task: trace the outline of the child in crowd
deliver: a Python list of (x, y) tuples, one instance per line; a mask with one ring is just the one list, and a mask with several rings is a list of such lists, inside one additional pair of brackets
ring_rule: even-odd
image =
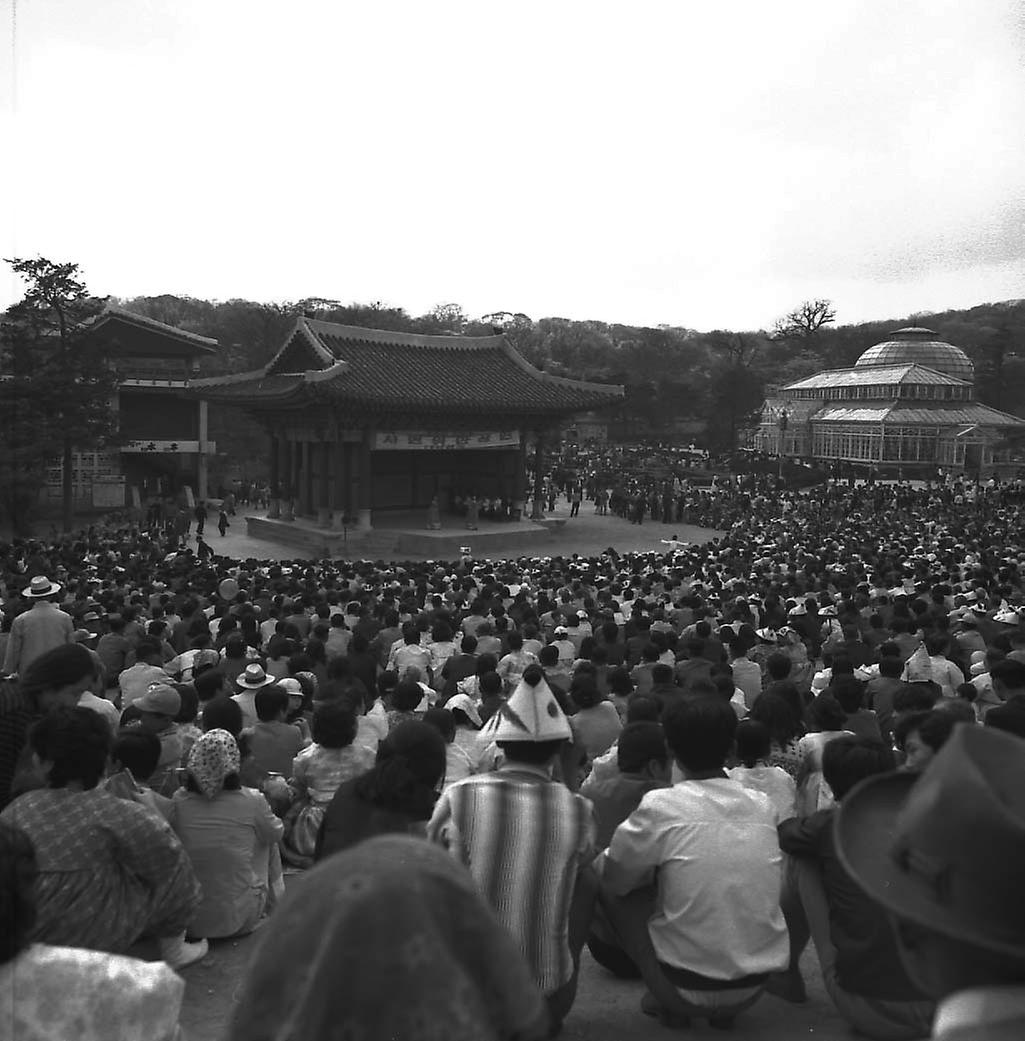
[(472, 775), (475, 771), (475, 763), (462, 745), (455, 742), (457, 732), (455, 718), (452, 712), (445, 708), (431, 708), (424, 714), (423, 721), (438, 730), (446, 744), (446, 769), (443, 787), (447, 788), (452, 784)]
[(268, 774), (276, 774), (287, 778), (291, 772), (293, 760), (303, 747), (303, 739), (299, 729), (286, 721), (290, 708), (290, 693), (278, 684), (272, 684), (257, 690), (255, 697), (256, 709), (259, 720), (249, 733), (250, 749), (252, 758), (246, 766), (244, 781), (257, 787)]
[(119, 797), (139, 803), (164, 820), (169, 820), (171, 812), (171, 799), (154, 791), (148, 785), (159, 763), (162, 749), (159, 737), (138, 727), (122, 729), (116, 737), (110, 755), (110, 775), (105, 784), (106, 789)]

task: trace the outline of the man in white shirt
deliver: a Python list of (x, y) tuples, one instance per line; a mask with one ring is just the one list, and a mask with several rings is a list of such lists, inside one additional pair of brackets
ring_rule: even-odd
[(567, 629), (563, 626), (557, 626), (554, 632), (554, 638), (551, 643), (558, 651), (560, 668), (570, 668), (577, 655), (575, 644), (569, 638)]
[(762, 690), (762, 673), (760, 667), (748, 657), (751, 649), (739, 640), (734, 640), (729, 643), (733, 681), (736, 687), (742, 691), (745, 705), (748, 710), (752, 709)]
[(418, 631), (412, 623), (407, 623), (403, 628), (403, 641), (393, 647), (389, 654), (386, 670), (398, 672), (401, 677), (410, 666), (419, 669), (422, 675), (430, 677), (432, 660), (431, 652), (421, 645)]
[(726, 777), (723, 767), (733, 741), (738, 720), (730, 704), (721, 698), (711, 696), (678, 701), (662, 717), (667, 744), (684, 779), (667, 788), (648, 792), (632, 815), (614, 832), (603, 867), (602, 905), (620, 947), (636, 965), (650, 991), (641, 1007), (668, 1023), (684, 1024), (693, 1016), (707, 1017), (713, 1026), (728, 1026), (737, 1014), (758, 1000), (769, 974), (786, 969), (790, 957), (788, 936), (780, 906), (782, 855), (779, 848), (775, 812), (769, 797)]
[(120, 703), (123, 710), (145, 694), (151, 684), (170, 685), (173, 681), (172, 677), (162, 666), (162, 654), (159, 642), (147, 638), (139, 641), (136, 650), (136, 663), (121, 672), (117, 678), (120, 691)]

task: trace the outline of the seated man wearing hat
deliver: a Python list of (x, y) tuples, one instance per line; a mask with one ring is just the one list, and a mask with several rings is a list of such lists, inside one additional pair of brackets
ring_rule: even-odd
[(252, 729), (259, 721), (255, 700), (256, 692), (262, 688), (274, 683), (274, 677), (267, 674), (262, 665), (255, 663), (249, 664), (236, 681), (236, 686), (242, 689), (231, 698), (239, 705), (242, 712), (243, 722), (243, 727)]
[[(920, 1038), (926, 1036), (935, 1005), (912, 983), (900, 963), (894, 934), (881, 909), (865, 896), (837, 859), (833, 834), (837, 807), (829, 807), (802, 818), (792, 817), (779, 825), (780, 848), (795, 858), (798, 887), (820, 962), (825, 988), (842, 1016), (863, 1035), (883, 1041)], [(895, 769), (894, 752), (880, 741), (844, 734), (828, 744), (822, 753), (823, 776), (839, 803), (860, 780)], [(791, 978), (778, 977), (769, 988), (782, 997), (779, 987), (800, 985), (796, 967), (798, 950), (791, 961)]]
[(601, 905), (618, 945), (639, 971), (649, 989), (641, 1009), (668, 1024), (686, 1025), (693, 1016), (707, 1017), (713, 1026), (726, 1026), (761, 995), (770, 974), (785, 969), (789, 959), (788, 935), (780, 906), (782, 857), (776, 831), (776, 812), (769, 797), (727, 777), (723, 767), (734, 741), (738, 718), (727, 700), (710, 696), (681, 700), (662, 716), (666, 741), (684, 780), (645, 795), (637, 809), (615, 831), (603, 864)]
[(893, 773), (863, 781), (842, 800), (834, 834), (840, 862), (858, 885), (889, 913), (896, 930), (901, 959), (912, 981), (939, 1003), (931, 1036), (941, 1041), (1016, 1041), (1025, 1035), (1025, 898), (1021, 882), (1025, 864), (1025, 745), (1021, 738), (988, 727), (958, 726), (923, 774)]
[(147, 786), (162, 795), (171, 796), (178, 787), (177, 773), (183, 754), (183, 744), (175, 719), (181, 709), (181, 697), (174, 687), (164, 684), (153, 684), (142, 697), (134, 702), (133, 709), (139, 716), (138, 727), (145, 732), (153, 734), (160, 740), (161, 751), (157, 766), (146, 782)]
[(595, 828), (591, 804), (552, 779), (552, 770), (565, 742), (571, 738), (570, 726), (538, 667), (533, 665), (526, 669), (520, 684), (482, 732), (495, 740), (506, 758), (496, 772), (465, 778), (442, 793), (428, 827), (428, 838), (445, 846), (470, 872), (501, 922), (510, 930), (533, 971), (535, 981), (546, 996), (554, 1027), (559, 1026), (571, 1007), (576, 994), (580, 953), (588, 929), (597, 887), (590, 864), (594, 851)]
[(74, 623), (71, 616), (56, 606), (55, 599), (63, 586), (43, 576), (37, 576), (31, 579), (29, 586), (22, 590), (22, 597), (29, 602), (30, 608), (13, 619), (4, 657), (3, 672), (8, 675), (22, 674), (31, 662), (47, 650), (74, 642)]

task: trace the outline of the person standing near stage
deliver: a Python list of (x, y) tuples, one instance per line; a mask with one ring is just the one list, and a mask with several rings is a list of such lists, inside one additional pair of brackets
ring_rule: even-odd
[(204, 533), (205, 523), (207, 519), (207, 512), (205, 504), (201, 501), (198, 501), (193, 511), (193, 515), (196, 522), (196, 529), (197, 541), (201, 538)]

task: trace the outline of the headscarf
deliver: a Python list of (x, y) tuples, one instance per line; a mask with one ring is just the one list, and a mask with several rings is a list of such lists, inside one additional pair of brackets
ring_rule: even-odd
[(297, 1041), (326, 1036), (363, 1041), (381, 1038), (397, 1041), (526, 1041), (546, 1036), (547, 1019), (543, 999), (512, 939), (480, 897), (471, 876), (441, 848), (407, 836), (379, 836), (326, 859), (299, 881), (264, 927), (233, 1017), (228, 1041)]
[(212, 799), (222, 791), (226, 777), (240, 771), (241, 759), (237, 741), (228, 731), (221, 729), (214, 729), (207, 732), (195, 741), (188, 756), (187, 768), (205, 798)]

